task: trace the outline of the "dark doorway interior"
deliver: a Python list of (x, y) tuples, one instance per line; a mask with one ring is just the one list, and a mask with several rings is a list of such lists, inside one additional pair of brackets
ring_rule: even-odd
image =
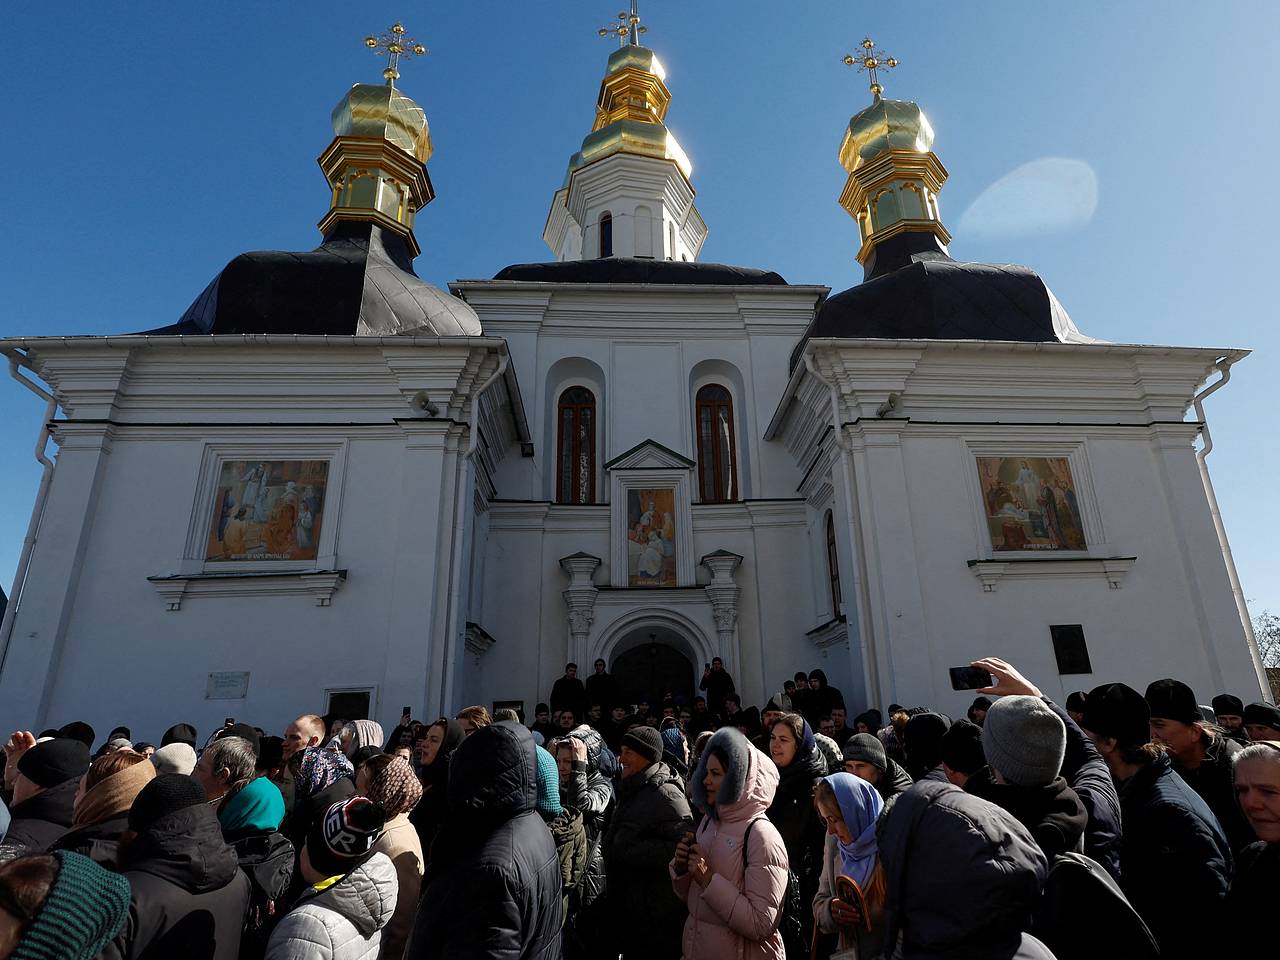
[(625, 703), (631, 705), (646, 699), (657, 711), (666, 695), (681, 696), (691, 706), (694, 689), (694, 673), (692, 664), (678, 649), (660, 641), (655, 634), (651, 642), (643, 643), (614, 658), (611, 669)]

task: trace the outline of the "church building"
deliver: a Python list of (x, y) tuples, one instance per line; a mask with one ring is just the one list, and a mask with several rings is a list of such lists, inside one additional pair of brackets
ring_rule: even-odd
[(838, 200), (856, 222), (864, 282), (842, 292), (699, 258), (709, 228), (698, 211), (690, 161), (664, 123), (673, 95), (633, 11), (606, 66), (590, 130), (571, 157), (542, 229), (551, 259), (436, 288), (416, 277), (414, 223), (434, 197), (427, 116), (396, 84), (404, 28), (367, 42), (393, 47), (385, 85), (355, 84), (332, 111), (334, 138), (319, 157), (331, 197), (315, 250), (236, 255), (178, 318), (159, 318), (138, 334), (0, 339), (11, 373), (46, 404), (41, 483), (0, 636), (0, 725), (34, 729), (75, 719), (157, 733), (178, 720), (207, 731), (232, 716), (276, 731), (300, 713), (431, 718), (473, 703), (533, 709), (572, 660), (584, 675), (603, 659), (630, 700), (694, 694), (706, 663), (721, 657), (747, 704), (762, 704), (794, 671), (821, 668), (854, 712), (895, 702), (962, 714), (973, 693), (953, 690), (948, 670), (989, 654), (1010, 658), (1052, 697), (1117, 679), (1139, 687), (1172, 673), (1205, 699), (1224, 690), (1255, 701), (1266, 685), (1204, 459), (1210, 448), (1201, 405), (1246, 350), (1115, 344), (1084, 335), (1035, 270), (953, 260), (938, 198), (948, 175), (918, 104), (884, 98), (874, 70), (888, 64), (868, 40), (850, 62), (872, 72), (872, 102), (849, 120), (837, 157), (847, 179)]

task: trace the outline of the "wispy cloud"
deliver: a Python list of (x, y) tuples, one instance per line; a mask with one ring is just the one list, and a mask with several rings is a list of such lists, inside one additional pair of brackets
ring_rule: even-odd
[(1098, 201), (1098, 178), (1090, 164), (1078, 159), (1047, 157), (1031, 161), (1016, 168), (987, 187), (970, 205), (960, 219), (957, 235), (967, 238), (980, 239), (1019, 237), (1062, 232), (1084, 228), (1093, 217)]

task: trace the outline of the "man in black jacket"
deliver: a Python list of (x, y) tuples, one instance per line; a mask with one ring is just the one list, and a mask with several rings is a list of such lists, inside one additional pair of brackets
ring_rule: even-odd
[(604, 715), (608, 714), (620, 699), (615, 678), (606, 671), (606, 662), (602, 659), (597, 659), (593, 666), (594, 673), (587, 678), (585, 685), (585, 695), (588, 708), (596, 705), (600, 706)]
[(565, 674), (554, 682), (550, 697), (550, 708), (553, 713), (565, 710), (571, 710), (578, 721), (586, 714), (586, 691), (582, 681), (577, 678), (577, 663), (566, 663)]
[(673, 891), (668, 867), (680, 838), (694, 827), (691, 812), (680, 781), (662, 761), (663, 737), (651, 727), (639, 726), (622, 737), (620, 759), (623, 776), (618, 788), (617, 806), (603, 842), (604, 861), (609, 882), (607, 898), (614, 921), (612, 929), (620, 933), (618, 950), (626, 960), (674, 960), (679, 957), (686, 907)]
[(59, 738), (36, 743), (30, 733), (14, 734), (14, 749), (5, 751), (12, 757), (17, 757), (9, 829), (3, 838), (4, 846), (19, 851), (42, 852), (66, 833), (72, 824), (74, 804), (80, 780), (89, 767), (89, 749), (79, 739)]
[(409, 960), (493, 960), (515, 956), (526, 960), (558, 960), (561, 956), (561, 868), (554, 841), (536, 809), (537, 777), (534, 741), (530, 732), (518, 723), (502, 722), (477, 730), (458, 747), (450, 766), (447, 817), (430, 851), (421, 901), (405, 956)]
[(239, 867), (237, 853), (224, 841), (218, 822), (201, 786), (192, 778), (170, 773), (156, 777), (135, 797), (128, 824), (136, 836), (121, 842), (120, 867), (132, 890), (128, 921), (102, 957), (132, 960), (143, 957), (204, 958), (208, 960), (235, 960), (239, 956), (242, 930), (249, 904), (250, 883)]
[(1124, 828), (1120, 851), (1120, 882), (1123, 890), (1160, 945), (1164, 959), (1203, 958), (1218, 953), (1223, 903), (1232, 871), (1232, 856), (1225, 834), (1203, 799), (1178, 776), (1164, 750), (1150, 742), (1150, 711), (1146, 700), (1133, 689), (1119, 683), (1100, 686), (1087, 695), (1082, 726), (1111, 770), (1118, 787)]
[(1150, 711), (1151, 739), (1167, 749), (1175, 771), (1201, 796), (1224, 830), (1234, 854), (1257, 840), (1236, 799), (1232, 775), (1232, 758), (1243, 749), (1242, 745), (1204, 727), (1194, 691), (1185, 684), (1173, 679), (1162, 679), (1148, 685), (1146, 698)]
[(704, 668), (704, 672), (699, 685), (699, 689), (705, 692), (707, 705), (710, 712), (714, 714), (723, 715), (725, 698), (736, 691), (734, 682), (730, 674), (725, 670), (721, 657), (716, 657)]

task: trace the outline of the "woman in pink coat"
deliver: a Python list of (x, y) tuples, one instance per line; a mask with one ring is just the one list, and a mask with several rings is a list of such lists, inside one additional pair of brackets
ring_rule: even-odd
[(785, 954), (778, 928), (787, 883), (788, 859), (783, 839), (764, 813), (772, 802), (780, 778), (774, 763), (734, 728), (719, 730), (707, 744), (689, 786), (694, 805), (706, 813), (695, 835), (685, 834), (669, 867), (675, 891), (687, 903), (689, 915), (685, 923), (682, 943), (684, 960), (783, 960)]

